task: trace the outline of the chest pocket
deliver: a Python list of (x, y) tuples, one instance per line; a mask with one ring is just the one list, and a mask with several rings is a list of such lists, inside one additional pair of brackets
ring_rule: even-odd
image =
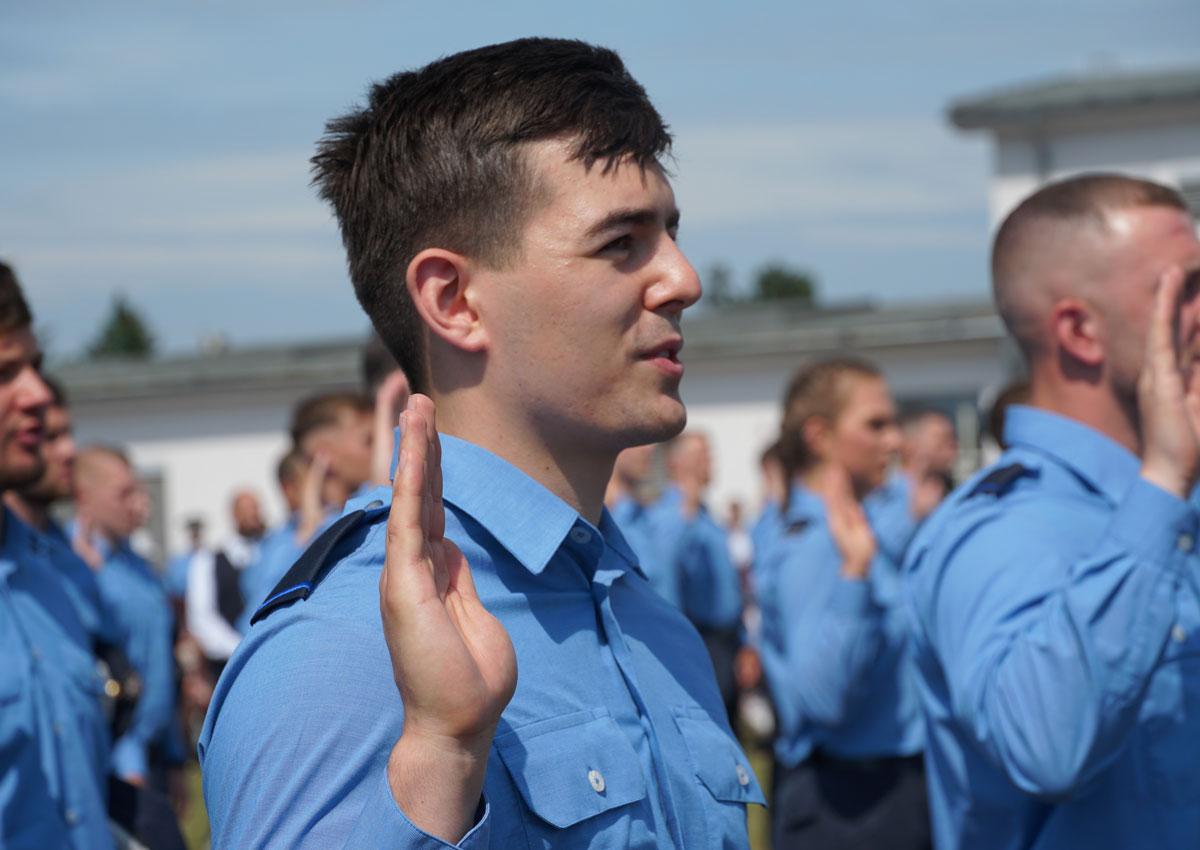
[(765, 798), (755, 775), (739, 744), (702, 709), (681, 707), (674, 710), (675, 722), (686, 745), (692, 770), (698, 782), (718, 805), (704, 805), (706, 824), (706, 843), (702, 846), (715, 850), (744, 847), (747, 840), (746, 814), (745, 805), (750, 804), (766, 805)]
[(1135, 733), (1140, 740), (1131, 751), (1143, 753), (1147, 796), (1158, 801), (1175, 801), (1191, 806), (1200, 796), (1200, 772), (1195, 768), (1200, 761), (1200, 611), (1192, 594), (1180, 594), (1177, 621), (1173, 626), (1159, 666), (1152, 678)]
[(647, 791), (636, 751), (606, 711), (599, 709), (574, 713), (533, 723), (496, 737), (494, 744), (526, 807), (535, 817), (526, 819), (525, 830), (531, 848), (555, 846), (566, 838), (562, 831), (586, 822), (588, 835), (604, 835), (604, 846), (629, 846), (631, 814), (648, 822), (651, 818), (650, 811), (624, 808), (645, 800)]

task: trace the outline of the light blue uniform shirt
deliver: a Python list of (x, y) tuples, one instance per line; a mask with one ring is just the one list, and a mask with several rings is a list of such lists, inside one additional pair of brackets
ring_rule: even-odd
[(901, 471), (896, 471), (887, 481), (864, 500), (863, 507), (876, 538), (880, 550), (895, 564), (902, 564), (906, 551), (914, 536), (919, 524), (912, 512), (911, 503), (913, 487), (911, 479)]
[(1118, 444), (1075, 421), (1028, 407), (1013, 407), (1007, 415), (1005, 435), (1011, 447), (995, 465), (957, 490), (918, 533), (905, 569), (915, 620), (922, 698), (929, 731), (927, 762), (934, 830), (939, 850), (1076, 850), (1080, 848), (1200, 848), (1200, 597), (1197, 592), (1197, 513), (1194, 507), (1139, 478), (1140, 460)]
[(0, 828), (0, 846), (8, 850), (43, 850), (62, 847), (77, 850), (112, 847), (106, 812), (107, 733), (100, 702), (101, 679), (95, 665), (87, 632), (43, 546), (28, 527), (6, 509), (3, 514), (3, 543), (0, 549)]
[(62, 582), (64, 588), (74, 605), (85, 630), (93, 642), (101, 641), (117, 646), (122, 646), (124, 636), (112, 612), (103, 599), (96, 573), (74, 552), (69, 539), (61, 528), (52, 523), (44, 532), (29, 528), (35, 550), (44, 552)]
[[(446, 536), (458, 543), (470, 564), (480, 598), (507, 628), (516, 650), (519, 673), (515, 696), (503, 713), (487, 765), (484, 814), (458, 846), (474, 850), (664, 848), (703, 850), (748, 847), (745, 804), (763, 799), (748, 762), (729, 730), (704, 644), (679, 612), (655, 594), (633, 565), (633, 556), (606, 511), (598, 530), (545, 488), (496, 456), (460, 439), (442, 437)], [(302, 847), (440, 848), (448, 846), (413, 826), (395, 804), (386, 780), (386, 762), (404, 722), (379, 612), (379, 575), (384, 563), (389, 488), (376, 488), (346, 510), (381, 500), (333, 550), (326, 562), (335, 563), (308, 598), (277, 610), (255, 625), (231, 659), (214, 694), (199, 745), (215, 848)]]
[(164, 590), (171, 599), (184, 599), (187, 592), (188, 578), (191, 562), (199, 550), (190, 550), (176, 555), (169, 560), (163, 578)]
[(103, 598), (109, 607), (125, 637), (124, 653), (140, 676), (142, 688), (129, 729), (113, 746), (113, 770), (119, 776), (148, 775), (148, 747), (158, 743), (168, 752), (178, 748), (177, 731), (174, 727), (175, 695), (172, 637), (173, 615), (160, 579), (151, 565), (129, 547), (126, 542), (114, 547), (106, 547), (104, 564), (97, 576)]
[(760, 600), (763, 615), (762, 660), (769, 688), (776, 704), (779, 727), (775, 754), (784, 765), (795, 766), (817, 748), (842, 759), (908, 756), (919, 753), (924, 739), (912, 662), (907, 611), (903, 603), (898, 568), (881, 552), (875, 559), (866, 580), (849, 580), (840, 575), (842, 558), (829, 531), (823, 500), (801, 486), (795, 486), (778, 532), (767, 541), (760, 574), (763, 585)]
[(683, 495), (677, 487), (668, 487), (657, 502), (650, 507), (650, 527), (657, 544), (655, 554), (663, 560), (655, 563), (644, 561), (641, 565), (654, 588), (684, 612), (696, 626), (724, 629), (737, 628), (742, 612), (742, 597), (738, 574), (729, 552), (727, 533), (711, 516), (703, 504), (693, 518), (683, 516)]

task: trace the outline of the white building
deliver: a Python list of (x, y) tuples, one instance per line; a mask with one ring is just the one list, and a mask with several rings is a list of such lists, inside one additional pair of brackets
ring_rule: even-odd
[(1009, 88), (961, 100), (952, 106), (949, 119), (960, 129), (991, 131), (995, 146), (995, 171), (989, 189), (989, 204), (993, 228), (1020, 201), (1044, 183), (1086, 171), (1116, 171), (1144, 177), (1181, 189), (1194, 213), (1200, 217), (1200, 68), (1164, 72), (1142, 73), (1109, 73), (1062, 77)]

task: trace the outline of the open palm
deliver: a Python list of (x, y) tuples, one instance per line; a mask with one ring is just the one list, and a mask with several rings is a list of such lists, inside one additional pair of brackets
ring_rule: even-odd
[(515, 690), (517, 670), (513, 646), (502, 624), (484, 608), (478, 597), (468, 563), (457, 545), (444, 537), (445, 517), (441, 488), (441, 455), (432, 400), (422, 395), (413, 395), (401, 419), (402, 435), (399, 464), (393, 484), (393, 497), (387, 529), (387, 561), (380, 580), (380, 598), (385, 634), (405, 713), (405, 732), (469, 743), (485, 737), (490, 741), (499, 717)]

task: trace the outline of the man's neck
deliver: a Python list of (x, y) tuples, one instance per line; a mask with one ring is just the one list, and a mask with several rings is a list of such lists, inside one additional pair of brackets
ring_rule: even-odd
[(5, 504), (22, 522), (38, 531), (45, 531), (49, 528), (50, 522), (49, 504), (30, 499), (15, 491), (10, 490), (4, 493), (3, 499)]
[(1128, 411), (1105, 385), (1062, 380), (1041, 376), (1035, 373), (1031, 379), (1030, 405), (1076, 421), (1110, 438), (1136, 455), (1141, 454), (1141, 442), (1133, 411)]
[[(604, 505), (604, 497), (617, 452), (601, 453), (583, 447), (557, 444), (538, 432), (535, 425), (516, 416), (489, 414), (484, 406), (466, 403), (466, 398), (455, 395), (436, 399), (439, 432), (468, 441), (497, 455), (545, 487), (569, 505), (588, 521), (598, 526)], [(504, 422), (504, 427), (498, 427), (497, 422)]]

